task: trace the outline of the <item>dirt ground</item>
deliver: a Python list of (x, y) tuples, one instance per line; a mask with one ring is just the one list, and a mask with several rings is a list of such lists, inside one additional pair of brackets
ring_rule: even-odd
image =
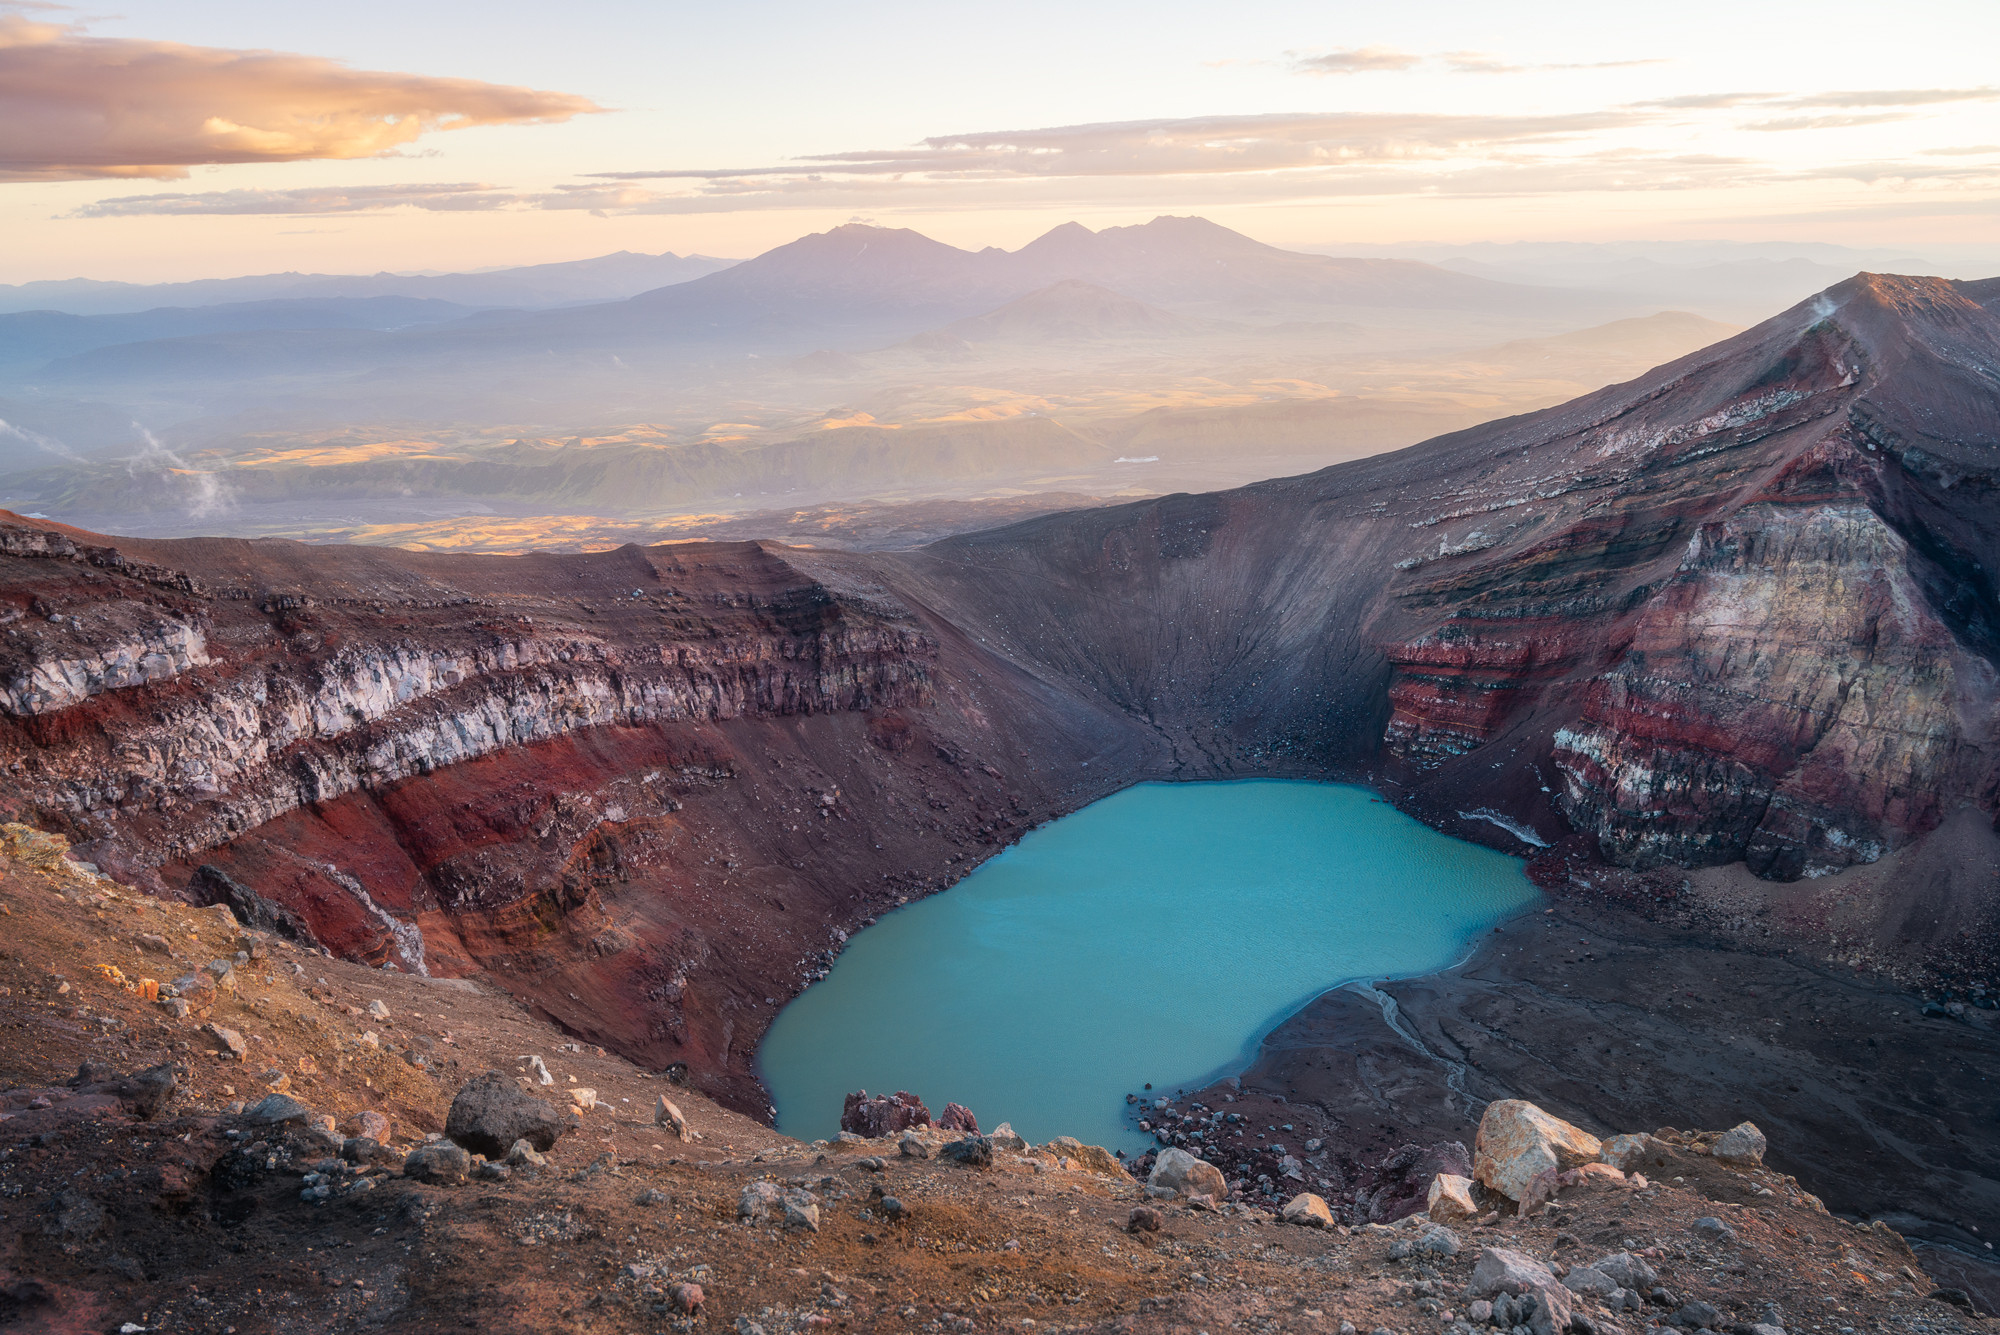
[[(27, 1332), (575, 1331), (580, 1332), (892, 1330), (1289, 1331), (1451, 1331), (1467, 1319), (1466, 1281), (1482, 1249), (1500, 1245), (1568, 1266), (1620, 1249), (1645, 1254), (1672, 1304), (1711, 1302), (1731, 1329), (1778, 1314), (1789, 1332), (1989, 1330), (1991, 1324), (1941, 1297), (1899, 1235), (1833, 1219), (1789, 1177), (1680, 1154), (1654, 1185), (1578, 1186), (1532, 1219), (1491, 1215), (1455, 1225), (1456, 1255), (1411, 1250), (1421, 1221), (1346, 1230), (1289, 1226), (1245, 1204), (1198, 1211), (1161, 1201), (1158, 1232), (1126, 1230), (1145, 1189), (1129, 1178), (1088, 1171), (1059, 1146), (995, 1154), (989, 1167), (902, 1155), (890, 1141), (799, 1144), (725, 1110), (666, 1078), (571, 1041), (490, 990), (355, 966), (245, 933), (221, 913), (137, 897), (61, 858), (59, 844), (11, 828), (0, 907), (0, 1111), (0, 1327)], [(459, 1084), (488, 1068), (517, 1076), (558, 1104), (575, 1088), (596, 1094), (542, 1166), (454, 1187), (403, 1177), (402, 1156), (439, 1129)], [(278, 1088), (349, 1130), (365, 1112), (390, 1118), (390, 1153), (323, 1201), (301, 1199), (335, 1143), (309, 1127), (258, 1127), (239, 1108)], [(127, 1073), (171, 1062), (178, 1087), (149, 1120), (64, 1085), (86, 1060)], [(145, 980), (165, 982), (227, 958), (234, 986), (183, 1017), (146, 996)], [(740, 1220), (744, 1187), (766, 1178), (818, 1209), (817, 1229)], [(1677, 1307), (1655, 1303), (1647, 1317), (1593, 1312), (1594, 1330), (1636, 1334)], [(683, 1141), (652, 1121), (662, 1092), (684, 1110), (693, 1138)], [(1709, 1217), (1725, 1220), (1735, 1237), (1717, 1244), (1691, 1226)], [(542, 1086), (528, 1058), (540, 1057), (552, 1079)]]

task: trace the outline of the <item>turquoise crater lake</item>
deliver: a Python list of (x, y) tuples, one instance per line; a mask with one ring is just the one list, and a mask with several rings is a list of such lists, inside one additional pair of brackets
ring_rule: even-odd
[(1240, 1069), (1273, 1024), (1340, 981), (1421, 973), (1453, 963), (1482, 930), (1530, 905), (1536, 894), (1517, 859), (1440, 834), (1356, 786), (1255, 780), (1135, 786), (1034, 831), (947, 891), (895, 911), (853, 938), (830, 973), (780, 1012), (758, 1054), (784, 1133), (809, 1140), (836, 1133), (845, 1092), (911, 1090), (938, 1112), (949, 1099), (970, 1107), (987, 1129), (1004, 1120), (1035, 1143), (1060, 1135), (1132, 1150), (1141, 1143), (1123, 1119), (1123, 1094), (1160, 1079), (1184, 1083)]

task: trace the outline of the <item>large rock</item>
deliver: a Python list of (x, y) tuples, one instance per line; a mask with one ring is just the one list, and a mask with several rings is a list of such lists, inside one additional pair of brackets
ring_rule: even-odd
[(140, 1120), (150, 1120), (160, 1112), (172, 1098), (178, 1087), (178, 1073), (173, 1062), (162, 1063), (128, 1075), (118, 1073), (114, 1068), (85, 1060), (78, 1072), (67, 1084), (81, 1095), (104, 1095), (116, 1098), (125, 1109)]
[(929, 1125), (932, 1119), (926, 1106), (915, 1096), (903, 1090), (889, 1096), (869, 1096), (865, 1089), (846, 1095), (839, 1129), (874, 1139), (893, 1135), (913, 1127)]
[(1429, 1218), (1442, 1223), (1471, 1218), (1479, 1212), (1470, 1195), (1473, 1183), (1469, 1177), (1441, 1173), (1434, 1177), (1428, 1194), (1426, 1211)]
[(1489, 1105), (1478, 1129), (1471, 1173), (1480, 1182), (1512, 1200), (1521, 1201), (1528, 1186), (1538, 1173), (1570, 1169), (1599, 1159), (1603, 1147), (1597, 1137), (1549, 1115), (1531, 1103), (1520, 1100), (1500, 1100)]
[(550, 1103), (526, 1093), (512, 1079), (498, 1071), (488, 1071), (466, 1082), (454, 1099), (446, 1120), (445, 1136), (468, 1150), (496, 1160), (504, 1157), (515, 1141), (525, 1140), (538, 1151), (549, 1151), (570, 1126), (566, 1114)]
[(1303, 1193), (1290, 1199), (1283, 1208), (1281, 1218), (1287, 1223), (1322, 1228), (1331, 1228), (1335, 1224), (1326, 1201), (1316, 1194)]
[(1754, 1123), (1746, 1121), (1723, 1133), (1711, 1146), (1711, 1156), (1719, 1161), (1741, 1167), (1761, 1166), (1767, 1147), (1766, 1137)]
[(254, 1125), (275, 1125), (290, 1124), (305, 1125), (314, 1115), (309, 1107), (285, 1094), (272, 1094), (246, 1108), (243, 1114), (244, 1122)]
[(1537, 1335), (1568, 1335), (1577, 1309), (1572, 1294), (1559, 1283), (1547, 1267), (1531, 1256), (1505, 1248), (1482, 1249), (1466, 1291), (1471, 1297), (1496, 1300), (1495, 1305), (1508, 1304), (1514, 1319), (1508, 1324), (1526, 1326)]
[(1599, 1259), (1591, 1264), (1590, 1268), (1608, 1276), (1621, 1287), (1638, 1292), (1649, 1292), (1657, 1281), (1657, 1273), (1646, 1261), (1625, 1250)]
[(1221, 1171), (1214, 1166), (1179, 1148), (1168, 1148), (1160, 1152), (1148, 1181), (1148, 1186), (1172, 1190), (1184, 1196), (1207, 1195), (1220, 1203), (1228, 1200), (1227, 1182)]

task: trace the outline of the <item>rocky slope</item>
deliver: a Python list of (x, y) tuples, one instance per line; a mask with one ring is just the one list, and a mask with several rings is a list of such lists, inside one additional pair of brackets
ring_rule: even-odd
[[(1866, 275), (1715, 347), (1564, 406), (1300, 478), (1036, 520), (906, 553), (822, 553), (755, 543), (681, 545), (579, 556), (459, 557), (270, 542), (109, 540), (13, 517), (0, 526), (0, 750), (11, 812), (63, 831), (120, 880), (178, 897), (262, 904), (341, 955), (414, 972), (495, 979), (573, 1032), (657, 1068), (677, 1063), (735, 1108), (763, 1111), (750, 1060), (768, 1018), (881, 908), (941, 886), (1024, 828), (1140, 778), (1268, 773), (1369, 778), (1439, 825), (1531, 855), (1549, 887), (1612, 879), (1633, 894), (1680, 893), (1662, 869), (1742, 865), (1737, 909), (1817, 932), (1783, 886), (1845, 876), (1913, 846), (1961, 810), (1976, 814), (1969, 856), (1984, 857), (1994, 799), (1995, 546), (1987, 499), (2000, 432), (2000, 286)], [(1993, 915), (1990, 878), (1868, 883), (1842, 930), (1907, 966), (1936, 960)]]
[[(1564, 1330), (1583, 1335), (1679, 1330), (1968, 1332), (1989, 1329), (1950, 1286), (1934, 1283), (1894, 1230), (1833, 1219), (1794, 1179), (1755, 1162), (1762, 1138), (1669, 1132), (1601, 1144), (1520, 1105), (1496, 1105), (1476, 1145), (1478, 1183), (1411, 1172), (1412, 1151), (1379, 1165), (1405, 1203), (1387, 1225), (1335, 1226), (1314, 1196), (1290, 1201), (1291, 1226), (1225, 1182), (1222, 1198), (1138, 1182), (1082, 1145), (936, 1134), (800, 1145), (592, 1046), (567, 1041), (489, 984), (386, 974), (248, 931), (228, 913), (135, 894), (63, 857), (60, 842), (15, 825), (0, 832), (0, 913), (8, 922), (0, 1077), (0, 1322), (25, 1333), (140, 1329), (252, 1334), (338, 1330), (587, 1332), (1055, 1329), (1146, 1334), (1232, 1327), (1298, 1332)], [(500, 1103), (557, 1130), (544, 1155), (511, 1151), (508, 1164), (471, 1161), (438, 1130), (469, 1140), (490, 1132)], [(1598, 1158), (1626, 1163), (1526, 1176), (1555, 1143), (1563, 1165)], [(195, 976), (163, 1005), (145, 985), (180, 968)], [(654, 1115), (664, 1089), (688, 1128), (684, 1139)], [(461, 1121), (467, 1088), (506, 1091)]]

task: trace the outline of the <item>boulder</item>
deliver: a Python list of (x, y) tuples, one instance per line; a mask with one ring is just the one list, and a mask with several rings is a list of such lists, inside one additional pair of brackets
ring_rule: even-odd
[(668, 1128), (679, 1140), (684, 1142), (691, 1139), (690, 1129), (684, 1116), (674, 1103), (663, 1095), (658, 1098), (654, 1118), (656, 1125)]
[(1657, 1281), (1657, 1273), (1646, 1261), (1627, 1252), (1622, 1251), (1599, 1259), (1591, 1264), (1590, 1268), (1609, 1277), (1620, 1287), (1640, 1292), (1649, 1291)]
[(1157, 1232), (1162, 1227), (1163, 1217), (1158, 1209), (1145, 1205), (1133, 1206), (1129, 1213), (1126, 1228), (1128, 1233)]
[(1528, 1292), (1538, 1287), (1557, 1287), (1557, 1282), (1553, 1274), (1542, 1262), (1524, 1253), (1502, 1248), (1486, 1248), (1481, 1250), (1468, 1285), (1468, 1290), (1474, 1297), (1489, 1298), (1502, 1293), (1513, 1295)]
[(1719, 1245), (1734, 1242), (1736, 1237), (1734, 1230), (1726, 1223), (1719, 1218), (1710, 1216), (1696, 1219), (1690, 1227), (1691, 1231), (1708, 1243)]
[(1281, 1216), (1285, 1223), (1321, 1228), (1330, 1228), (1334, 1226), (1334, 1221), (1326, 1201), (1318, 1195), (1303, 1192), (1289, 1200), (1283, 1208)]
[(526, 1140), (535, 1150), (547, 1152), (569, 1127), (565, 1115), (550, 1103), (526, 1093), (512, 1079), (498, 1071), (488, 1071), (464, 1083), (454, 1099), (447, 1116), (445, 1135), (468, 1150), (495, 1159), (503, 1157), (516, 1140)]
[(911, 1133), (905, 1133), (899, 1142), (899, 1151), (902, 1156), (917, 1159), (927, 1159), (932, 1157), (932, 1148), (923, 1138)]
[(758, 1179), (745, 1185), (739, 1195), (738, 1217), (753, 1223), (766, 1223), (782, 1217), (784, 1208), (783, 1191), (776, 1182)]
[(349, 1119), (347, 1130), (351, 1136), (368, 1138), (385, 1144), (391, 1139), (392, 1123), (387, 1116), (377, 1111), (366, 1110), (356, 1114)]
[(1002, 1122), (988, 1135), (996, 1150), (1019, 1152), (1027, 1149), (1027, 1141), (1013, 1130), (1010, 1123)]
[(1602, 1300), (1610, 1298), (1624, 1287), (1609, 1276), (1591, 1266), (1575, 1266), (1562, 1279), (1562, 1284), (1573, 1292)]
[(1221, 1171), (1214, 1166), (1179, 1148), (1168, 1148), (1160, 1152), (1148, 1181), (1148, 1187), (1167, 1189), (1185, 1196), (1201, 1194), (1220, 1200), (1228, 1200), (1227, 1183)]
[(787, 1197), (783, 1202), (784, 1220), (786, 1227), (795, 1228), (817, 1233), (820, 1227), (820, 1214), (817, 1204), (800, 1199)]
[(287, 1124), (306, 1125), (314, 1116), (310, 1108), (292, 1097), (282, 1094), (271, 1094), (246, 1108), (243, 1114), (244, 1121), (254, 1125), (278, 1125)]
[(1439, 1174), (1433, 1178), (1427, 1198), (1427, 1214), (1430, 1219), (1440, 1222), (1451, 1222), (1474, 1217), (1479, 1212), (1470, 1194), (1474, 1182), (1468, 1177), (1452, 1174)]
[(1598, 1138), (1544, 1112), (1533, 1104), (1520, 1100), (1500, 1100), (1489, 1105), (1480, 1123), (1475, 1142), (1472, 1175), (1489, 1188), (1513, 1200), (1521, 1201), (1528, 1186), (1538, 1173), (1567, 1170), (1599, 1159), (1602, 1147)]
[(959, 1131), (976, 1137), (980, 1132), (976, 1118), (970, 1110), (956, 1103), (948, 1103), (935, 1124), (942, 1130)]
[(1602, 1142), (1601, 1161), (1627, 1174), (1644, 1169), (1664, 1167), (1673, 1151), (1670, 1147), (1645, 1132), (1616, 1135)]
[(466, 1181), (471, 1169), (471, 1158), (465, 1149), (448, 1141), (442, 1140), (427, 1143), (411, 1151), (404, 1161), (403, 1171), (406, 1178), (437, 1185), (459, 1185)]
[(890, 1136), (916, 1126), (930, 1125), (932, 1119), (926, 1106), (915, 1096), (903, 1090), (888, 1096), (869, 1096), (865, 1089), (846, 1095), (839, 1128), (872, 1139)]
[[(220, 1046), (220, 1052), (226, 1059), (243, 1060), (247, 1053), (247, 1043), (238, 1032), (230, 1028), (211, 1023), (204, 1025), (204, 1029)], [(209, 994), (212, 1000), (212, 988)]]
[(1754, 1123), (1746, 1121), (1725, 1132), (1715, 1140), (1711, 1148), (1712, 1157), (1724, 1163), (1740, 1167), (1761, 1166), (1767, 1147), (1766, 1137)]
[(1567, 1335), (1577, 1312), (1573, 1295), (1558, 1283), (1550, 1269), (1529, 1255), (1501, 1248), (1488, 1248), (1481, 1251), (1466, 1292), (1473, 1297), (1493, 1300), (1497, 1316), (1503, 1307), (1512, 1315), (1511, 1325), (1526, 1326), (1537, 1335)]
[[(1084, 1144), (1072, 1137), (1062, 1136), (1054, 1139), (1042, 1147), (1044, 1151), (1067, 1160), (1069, 1169), (1106, 1177), (1129, 1180), (1130, 1174), (1116, 1156), (1099, 1146)], [(1226, 1190), (1221, 1197), (1226, 1199)]]
[(947, 1143), (940, 1151), (940, 1157), (972, 1167), (987, 1167), (991, 1165), (993, 1148), (991, 1141), (985, 1137), (972, 1135)]

